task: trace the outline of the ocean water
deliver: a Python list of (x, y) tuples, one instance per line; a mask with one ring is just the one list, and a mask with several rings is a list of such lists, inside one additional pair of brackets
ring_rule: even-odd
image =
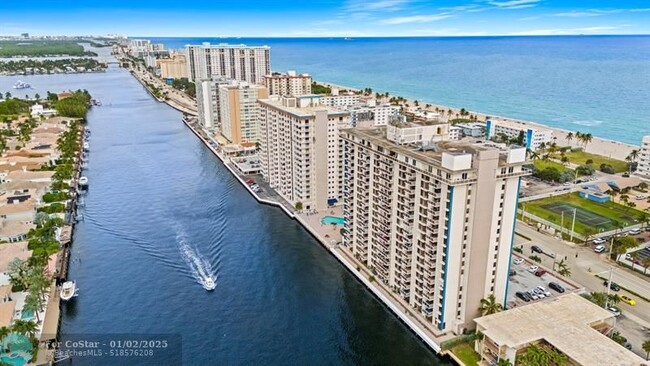
[(291, 69), (312, 74), (315, 79), (358, 88), (370, 87), (374, 90), (445, 105), (536, 122), (573, 131), (589, 132), (596, 136), (638, 145), (643, 134), (650, 134), (650, 36), (560, 36), (556, 37), (493, 37), (339, 38), (166, 38), (146, 37), (169, 48), (183, 48), (185, 44), (212, 43), (240, 43), (271, 46), (271, 61), (274, 72)]

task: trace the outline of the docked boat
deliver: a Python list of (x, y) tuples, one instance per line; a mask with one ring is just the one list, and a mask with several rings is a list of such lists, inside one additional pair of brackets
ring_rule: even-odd
[(80, 188), (85, 188), (87, 187), (89, 182), (88, 183), (88, 178), (84, 176), (83, 176), (79, 178), (78, 183)]
[(85, 151), (89, 151), (89, 144), (88, 142), (84, 142), (83, 145), (83, 150)]
[(71, 299), (76, 296), (77, 296), (77, 290), (75, 281), (66, 281), (62, 286), (60, 294), (60, 298), (65, 301), (67, 301)]
[(206, 277), (202, 278), (203, 287), (208, 291), (211, 291), (215, 289), (216, 288), (216, 284), (214, 280), (210, 277)]
[(31, 85), (27, 83), (25, 83), (19, 80), (19, 81), (16, 82), (13, 87), (15, 89), (27, 89), (31, 88)]

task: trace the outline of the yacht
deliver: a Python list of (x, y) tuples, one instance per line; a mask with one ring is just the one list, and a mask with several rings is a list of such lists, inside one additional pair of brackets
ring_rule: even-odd
[(202, 282), (203, 286), (207, 291), (211, 291), (215, 289), (216, 288), (216, 284), (212, 278), (210, 277), (204, 277), (203, 279), (202, 277)]
[(81, 178), (80, 176), (78, 183), (80, 188), (86, 188), (88, 185), (88, 178), (84, 176), (82, 176)]
[(71, 299), (76, 296), (77, 296), (77, 292), (76, 285), (75, 281), (66, 281), (62, 286), (60, 294), (60, 298), (65, 301), (67, 301)]
[(13, 87), (15, 89), (27, 89), (31, 88), (31, 85), (27, 83), (25, 83), (19, 80), (19, 81), (16, 82)]
[(85, 151), (89, 151), (89, 144), (88, 142), (84, 142), (83, 145), (83, 150)]

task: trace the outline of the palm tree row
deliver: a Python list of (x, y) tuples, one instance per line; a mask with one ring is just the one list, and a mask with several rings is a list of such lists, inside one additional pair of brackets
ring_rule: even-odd
[(592, 134), (590, 133), (582, 133), (578, 131), (574, 133), (570, 132), (566, 135), (566, 139), (568, 143), (572, 143), (570, 142), (575, 139), (578, 143), (582, 144), (586, 147), (588, 143), (592, 142), (593, 138)]

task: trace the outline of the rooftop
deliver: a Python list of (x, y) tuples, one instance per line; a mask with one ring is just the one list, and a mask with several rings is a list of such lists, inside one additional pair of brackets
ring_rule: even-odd
[(591, 326), (613, 320), (614, 315), (574, 293), (571, 293), (548, 301), (535, 303), (475, 319), (484, 335), (499, 345), (514, 348), (521, 348), (529, 344), (544, 340), (579, 364), (584, 365), (640, 365), (643, 361), (640, 357), (616, 343)]
[(387, 139), (385, 127), (358, 127), (342, 130), (348, 133), (382, 147), (424, 162), (440, 166), (442, 163), (442, 156), (443, 152), (455, 155), (466, 154), (476, 154), (481, 151), (497, 150), (493, 147), (484, 144), (472, 143), (465, 141), (440, 141), (425, 149), (419, 146), (411, 144), (407, 145), (398, 145)]
[(0, 303), (0, 327), (9, 327), (10, 324), (13, 317), (14, 312), (15, 308), (15, 302), (13, 301), (7, 301), (9, 302)]
[(12, 214), (30, 211), (33, 211), (35, 208), (34, 202), (32, 200), (28, 200), (23, 202), (11, 204), (7, 204), (0, 206), (0, 216), (3, 215)]
[(5, 243), (0, 245), (0, 272), (7, 272), (8, 268), (8, 264), (16, 258), (24, 260), (28, 259), (31, 255), (31, 251), (28, 248), (28, 242), (18, 242), (16, 243)]
[[(258, 101), (262, 103), (291, 114), (300, 118), (308, 118), (314, 116), (317, 111), (327, 111), (328, 115), (335, 115), (342, 116), (349, 115), (349, 113), (335, 108), (323, 105), (309, 106), (300, 108), (296, 107), (287, 106), (283, 104), (282, 99), (274, 99), (271, 98), (267, 99), (259, 99)], [(302, 98), (308, 98), (312, 97), (315, 98), (321, 96), (315, 95), (305, 95), (295, 99)]]

